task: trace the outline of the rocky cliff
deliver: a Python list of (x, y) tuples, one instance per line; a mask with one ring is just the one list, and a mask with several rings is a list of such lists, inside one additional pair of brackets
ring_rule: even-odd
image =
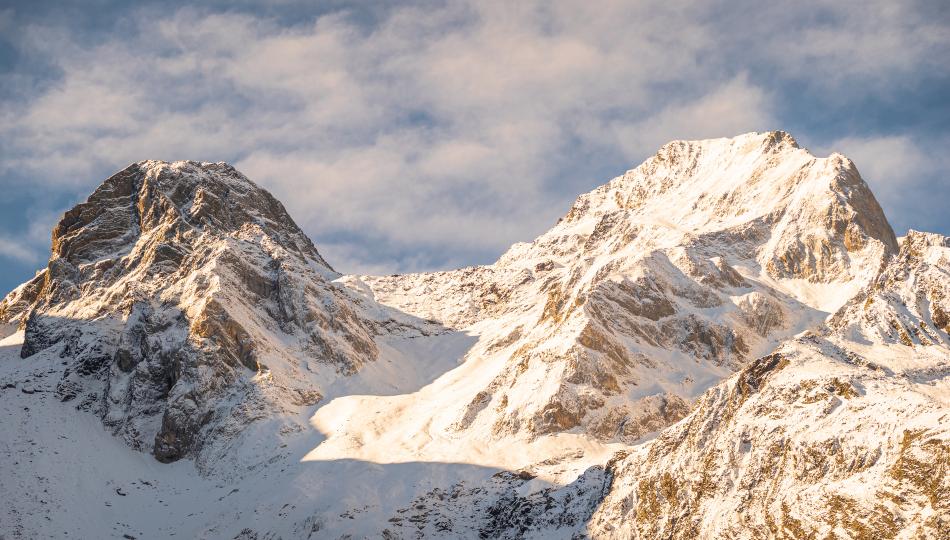
[(944, 538), (950, 527), (950, 340), (942, 314), (949, 308), (944, 291), (950, 271), (950, 241), (943, 236), (912, 232), (903, 241), (900, 252), (862, 293), (836, 313), (828, 327), (789, 341), (705, 394), (688, 418), (663, 433), (656, 440), (608, 465), (609, 488), (588, 526), (591, 535), (600, 538), (688, 538), (705, 537), (764, 538)]
[(481, 537), (510, 538), (588, 538), (607, 539), (653, 538), (942, 539), (950, 526), (950, 337), (943, 314), (950, 307), (944, 290), (950, 276), (950, 238), (911, 231), (875, 278), (823, 325), (788, 340), (703, 394), (689, 414), (649, 442), (624, 449), (563, 487), (532, 489), (531, 474), (501, 476), (475, 490), (453, 485), (451, 501), (420, 498), (407, 511), (412, 517), (427, 516), (425, 534), (439, 536), (430, 524), (462, 515), (466, 527), (478, 530)]

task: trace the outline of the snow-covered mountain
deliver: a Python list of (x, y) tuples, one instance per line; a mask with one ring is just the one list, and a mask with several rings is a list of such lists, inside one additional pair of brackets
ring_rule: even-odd
[(578, 199), (560, 223), (531, 243), (514, 245), (495, 265), (429, 274), (343, 278), (352, 286), (367, 284), (375, 300), (455, 328), (479, 328), (481, 340), (470, 358), (479, 364), (484, 383), (448, 389), (443, 393), (464, 398), (466, 404), (446, 409), (436, 421), (452, 430), (478, 429), (486, 438), (556, 433), (578, 429), (597, 439), (633, 442), (684, 417), (699, 394), (749, 361), (772, 350), (778, 342), (818, 323), (872, 280), (884, 258), (897, 250), (896, 239), (880, 207), (850, 161), (838, 154), (820, 160), (801, 148), (784, 132), (705, 141), (670, 143), (637, 168)]
[[(5, 498), (0, 509), (0, 535), (89, 537), (322, 538), (352, 537), (853, 538), (871, 537), (937, 538), (950, 527), (950, 245), (944, 237), (912, 232), (899, 242), (855, 165), (839, 154), (816, 158), (781, 131), (723, 139), (670, 142), (639, 167), (578, 198), (566, 216), (532, 243), (516, 244), (493, 265), (443, 272), (387, 276), (343, 276), (334, 272), (274, 198), (227, 164), (140, 162), (114, 175), (56, 226), (49, 266), (0, 302), (0, 415), (7, 419), (6, 462), (0, 462), (0, 491), (23, 495)], [(161, 504), (163, 519), (142, 510)]]
[(153, 452), (160, 461), (173, 461), (230, 438), (236, 430), (257, 418), (317, 403), (323, 395), (323, 384), (352, 374), (379, 356), (374, 336), (379, 321), (356, 314), (344, 292), (330, 283), (338, 276), (274, 198), (227, 164), (143, 162), (132, 165), (106, 180), (86, 201), (66, 213), (52, 233), (52, 254), (47, 268), (10, 294), (0, 305), (0, 320), (24, 330), (23, 359), (44, 352), (63, 358), (67, 364), (53, 392), (63, 401), (74, 401), (79, 409), (91, 411), (134, 448)]

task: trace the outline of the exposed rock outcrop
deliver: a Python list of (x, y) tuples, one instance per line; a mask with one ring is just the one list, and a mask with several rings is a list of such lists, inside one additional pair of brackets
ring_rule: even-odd
[[(0, 488), (29, 495), (2, 501), (16, 538), (60, 535), (103, 536), (101, 525), (73, 517), (101, 511), (101, 501), (87, 502), (71, 477), (79, 470), (82, 490), (123, 498), (115, 531), (215, 538), (488, 538), (945, 538), (950, 522), (950, 240), (912, 230), (899, 245), (879, 206), (850, 161), (839, 155), (816, 158), (781, 131), (723, 139), (671, 142), (640, 166), (579, 198), (557, 225), (530, 243), (516, 244), (494, 264), (444, 272), (374, 277), (337, 275), (272, 197), (226, 164), (140, 162), (109, 178), (86, 202), (67, 212), (53, 233), (53, 252), (47, 267), (0, 302), (0, 405), (11, 432), (0, 444), (14, 459), (0, 461)], [(95, 412), (115, 435), (164, 462), (193, 458), (201, 479), (187, 465), (142, 467), (141, 459), (71, 416), (75, 409)], [(125, 509), (170, 499), (167, 524), (128, 514)], [(123, 462), (118, 483), (95, 451)]]

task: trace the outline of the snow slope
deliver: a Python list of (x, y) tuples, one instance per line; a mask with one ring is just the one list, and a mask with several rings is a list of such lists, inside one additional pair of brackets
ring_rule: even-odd
[(331, 283), (337, 276), (273, 197), (226, 164), (142, 162), (134, 164), (105, 181), (87, 201), (66, 213), (53, 232), (52, 254), (47, 268), (0, 303), (0, 320), (24, 329), (23, 358), (51, 349), (68, 363), (55, 389), (57, 397), (98, 414), (109, 428), (134, 448), (148, 450), (164, 462), (195, 455), (202, 466), (209, 466), (225, 452), (230, 438), (248, 424), (264, 416), (299, 412), (321, 400), (325, 385), (356, 372), (381, 356), (374, 335), (419, 335), (445, 332), (443, 328), (381, 307), (357, 316), (347, 292)]
[[(4, 339), (0, 346), (0, 410), (4, 431), (0, 446), (6, 459), (0, 461), (0, 530), (6, 538), (123, 538), (127, 535), (137, 538), (337, 538), (346, 534), (376, 539), (388, 529), (403, 529), (389, 520), (413, 501), (443, 487), (455, 485), (477, 486), (498, 484), (507, 469), (447, 461), (382, 459), (378, 462), (339, 457), (322, 458), (310, 454), (323, 441), (320, 432), (306, 425), (307, 414), (259, 419), (233, 438), (226, 458), (210, 473), (198, 470), (190, 459), (164, 465), (145, 453), (132, 451), (122, 440), (113, 436), (94, 415), (78, 412), (70, 402), (62, 402), (55, 396), (55, 387), (62, 372), (61, 358), (43, 351), (25, 360), (18, 357), (23, 336), (21, 331)], [(603, 453), (584, 454), (592, 445), (581, 441), (568, 441), (557, 448), (547, 448), (546, 458), (559, 463), (528, 483), (534, 490), (570, 482), (585, 468), (606, 457)], [(458, 339), (449, 337), (448, 350), (458, 345)]]
[[(943, 539), (950, 528), (950, 337), (946, 316), (950, 301), (945, 291), (950, 273), (950, 238), (911, 231), (871, 285), (840, 309), (828, 324), (789, 340), (705, 393), (691, 413), (649, 442), (624, 449), (568, 486), (526, 491), (503, 500), (510, 510), (472, 514), (481, 529), (498, 538), (550, 537), (635, 538), (863, 538)], [(442, 513), (478, 506), (483, 494), (463, 491), (461, 503), (426, 503)]]

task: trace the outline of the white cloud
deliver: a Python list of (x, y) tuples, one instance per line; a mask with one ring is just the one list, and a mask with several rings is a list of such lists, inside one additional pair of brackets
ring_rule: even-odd
[(24, 263), (36, 263), (40, 261), (40, 256), (37, 251), (27, 244), (20, 240), (17, 240), (0, 235), (0, 256), (8, 257)]
[(811, 23), (804, 26), (790, 19), (783, 22), (793, 29), (793, 39), (777, 39), (767, 46), (769, 56), (784, 69), (799, 75), (819, 75), (814, 82), (821, 85), (846, 83), (849, 76), (863, 76), (885, 84), (899, 84), (899, 74), (942, 65), (950, 43), (950, 26), (940, 16), (932, 17), (916, 2), (894, 2), (890, 0), (877, 0), (869, 2), (824, 2), (798, 4), (799, 10), (786, 13)]
[(837, 151), (846, 155), (856, 163), (862, 175), (875, 183), (878, 190), (884, 192), (895, 192), (910, 182), (914, 182), (916, 177), (930, 165), (930, 157), (926, 154), (906, 135), (898, 136), (870, 137), (850, 137), (837, 140), (830, 147), (831, 151)]
[[(400, 256), (399, 267), (473, 259), (543, 231), (594, 179), (563, 177), (607, 158), (621, 172), (670, 139), (724, 136), (746, 131), (778, 128), (771, 82), (747, 76), (744, 65), (768, 64), (777, 77), (802, 75), (832, 86), (855, 75), (875, 77), (923, 60), (949, 41), (944, 28), (904, 8), (894, 8), (888, 17), (875, 17), (844, 5), (801, 5), (757, 19), (758, 7), (744, 12), (686, 2), (539, 2), (451, 2), (437, 6), (395, 8), (370, 29), (336, 13), (291, 28), (249, 14), (213, 14), (186, 8), (165, 17), (140, 17), (121, 32), (86, 49), (63, 27), (27, 27), (21, 46), (47, 58), (62, 71), (62, 79), (25, 102), (0, 104), (0, 136), (9, 152), (0, 169), (30, 174), (41, 184), (75, 190), (132, 161), (146, 158), (227, 160), (276, 193), (306, 230), (354, 265), (380, 269), (386, 264), (355, 244), (369, 240), (388, 243)], [(829, 20), (803, 26), (798, 21), (811, 10)]]
[(780, 127), (770, 110), (770, 103), (762, 89), (750, 84), (744, 73), (694, 100), (667, 106), (651, 116), (634, 124), (621, 123), (610, 126), (620, 144), (631, 157), (643, 157), (642, 152), (646, 149), (653, 151), (668, 141), (728, 137), (751, 131), (766, 131)]

